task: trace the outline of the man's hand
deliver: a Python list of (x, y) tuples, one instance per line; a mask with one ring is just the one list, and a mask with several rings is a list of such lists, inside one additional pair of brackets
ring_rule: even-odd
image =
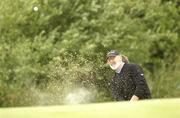
[(139, 99), (140, 98), (135, 95), (134, 94), (130, 100), (131, 101), (138, 101)]

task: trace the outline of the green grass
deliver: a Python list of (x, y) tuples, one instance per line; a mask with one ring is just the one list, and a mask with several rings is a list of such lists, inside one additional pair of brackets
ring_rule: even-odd
[(32, 107), (11, 108), (1, 108), (0, 111), (0, 118), (180, 118), (180, 99), (159, 99), (157, 100), (152, 100), (133, 102), (118, 102), (108, 103), (90, 104), (78, 105), (52, 106)]

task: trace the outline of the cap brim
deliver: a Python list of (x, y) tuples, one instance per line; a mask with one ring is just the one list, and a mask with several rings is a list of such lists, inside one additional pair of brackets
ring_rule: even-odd
[(110, 57), (114, 57), (118, 55), (116, 54), (109, 54), (108, 56), (107, 54), (106, 60)]

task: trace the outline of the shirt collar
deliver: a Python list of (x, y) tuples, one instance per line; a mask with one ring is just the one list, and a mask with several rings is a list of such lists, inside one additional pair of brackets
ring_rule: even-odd
[(116, 70), (115, 71), (116, 73), (120, 73), (125, 63), (123, 62), (120, 67)]

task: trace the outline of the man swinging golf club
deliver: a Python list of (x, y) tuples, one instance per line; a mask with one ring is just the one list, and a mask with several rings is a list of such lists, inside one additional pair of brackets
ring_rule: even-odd
[(110, 85), (113, 97), (118, 101), (128, 100), (133, 101), (145, 99), (149, 99), (151, 98), (151, 94), (148, 86), (146, 80), (145, 80), (143, 71), (139, 65), (129, 63), (128, 59), (117, 51), (115, 50), (111, 50), (113, 51), (108, 52), (106, 57), (107, 61), (107, 62), (111, 68), (112, 69), (116, 72), (111, 80)]

